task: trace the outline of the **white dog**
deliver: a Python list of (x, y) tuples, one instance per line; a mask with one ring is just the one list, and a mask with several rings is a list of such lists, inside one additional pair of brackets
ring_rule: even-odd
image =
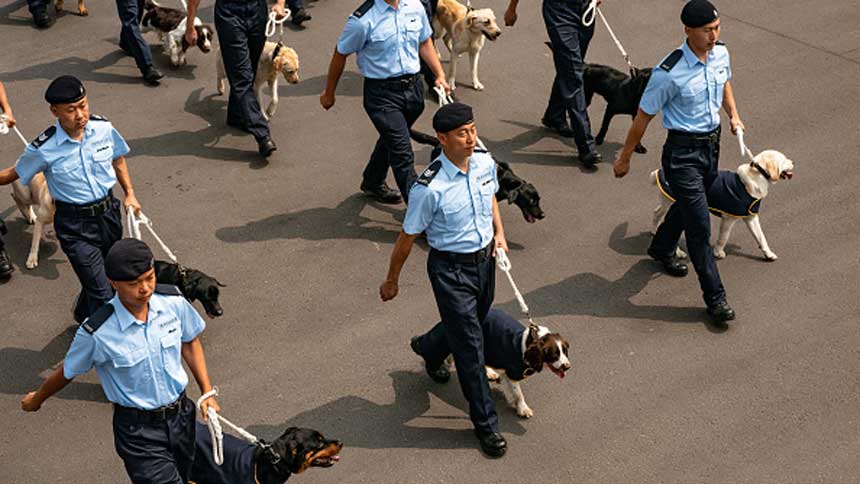
[[(295, 84), (299, 82), (298, 70), (299, 66), (299, 60), (296, 51), (279, 43), (266, 41), (261, 54), (256, 73), (254, 87), (258, 101), (262, 106), (262, 96), (266, 86), (272, 99), (264, 112), (264, 117), (268, 120), (276, 111), (279, 100), (278, 93), (278, 76), (282, 74), (288, 83)], [(222, 95), (226, 92), (226, 72), (219, 49), (216, 53), (217, 92)]]
[(33, 233), (30, 250), (26, 262), (26, 268), (31, 269), (38, 267), (38, 252), (44, 225), (52, 224), (55, 210), (54, 202), (49, 192), (44, 174), (38, 172), (26, 186), (17, 180), (12, 184), (12, 196), (21, 214), (29, 223), (34, 225)]
[[(775, 261), (778, 257), (770, 248), (762, 230), (759, 218), (759, 211), (762, 201), (768, 194), (769, 186), (779, 180), (793, 178), (794, 163), (783, 154), (774, 150), (766, 150), (754, 157), (754, 161), (740, 165), (736, 172), (721, 169), (707, 194), (710, 211), (721, 218), (718, 240), (713, 248), (715, 256), (719, 259), (726, 258), (725, 248), (736, 220), (742, 218), (753, 236), (767, 261)], [(676, 199), (661, 169), (651, 171), (650, 180), (660, 191), (660, 205), (654, 209), (653, 223), (655, 232), (664, 219), (669, 208)], [(676, 253), (677, 257), (683, 258), (687, 255), (679, 248)]]
[(480, 9), (476, 10), (465, 6), (454, 0), (439, 0), (433, 23), (435, 40), (441, 36), (450, 54), (450, 58), (447, 76), (447, 80), (452, 90), (456, 88), (456, 66), (458, 57), (468, 51), (470, 59), (472, 83), (475, 90), (483, 90), (485, 86), (478, 80), (478, 62), (485, 38), (494, 41), (502, 34), (492, 9)]

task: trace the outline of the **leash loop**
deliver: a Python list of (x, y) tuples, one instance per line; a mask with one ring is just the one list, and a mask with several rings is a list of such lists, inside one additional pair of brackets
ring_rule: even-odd
[[(208, 425), (213, 444), (213, 453), (214, 459), (217, 465), (223, 464), (223, 432), (220, 424), (222, 423), (249, 443), (260, 446), (270, 454), (274, 465), (280, 461), (280, 457), (269, 445), (241, 427), (234, 424), (227, 419), (216, 412), (214, 408), (209, 407), (207, 411)], [(203, 394), (197, 399), (196, 404), (198, 411), (200, 411), (202, 402), (211, 397), (219, 394), (219, 389), (215, 385), (212, 390)]]
[(142, 240), (140, 226), (143, 225), (156, 240), (159, 244), (161, 248), (171, 260), (173, 262), (178, 264), (178, 261), (176, 257), (154, 230), (152, 221), (141, 211), (139, 215), (135, 215), (133, 207), (127, 207), (126, 215), (128, 236), (140, 240)]
[(619, 40), (610, 26), (602, 12), (599, 8), (595, 8), (607, 30), (611, 36), (616, 46), (620, 52), (628, 66), (632, 74), (634, 67), (630, 60), (628, 54)]
[(582, 22), (585, 27), (589, 27), (594, 23), (595, 15), (595, 11), (599, 11), (597, 6), (598, 0), (590, 0), (588, 6), (585, 10), (582, 16)]
[(267, 38), (273, 37), (277, 28), (279, 35), (279, 39), (283, 44), (283, 23), (291, 18), (291, 10), (285, 7), (285, 15), (280, 19), (277, 18), (277, 13), (274, 11), (270, 11), (267, 22), (265, 32)]

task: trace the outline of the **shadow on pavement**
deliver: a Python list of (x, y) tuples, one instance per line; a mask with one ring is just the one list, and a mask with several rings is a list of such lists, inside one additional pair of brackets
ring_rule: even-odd
[[(0, 218), (5, 219), (8, 232), (4, 237), (6, 250), (9, 257), (16, 269), (16, 275), (23, 275), (39, 277), (48, 280), (56, 280), (60, 276), (58, 266), (67, 262), (65, 256), (59, 249), (59, 244), (55, 238), (52, 226), (45, 227), (39, 250), (39, 264), (37, 268), (31, 270), (27, 269), (25, 265), (32, 239), (33, 227), (24, 220), (16, 209), (10, 208), (7, 212), (0, 213)], [(6, 218), (14, 215), (18, 216), (14, 218)], [(51, 240), (46, 240), (49, 236)]]

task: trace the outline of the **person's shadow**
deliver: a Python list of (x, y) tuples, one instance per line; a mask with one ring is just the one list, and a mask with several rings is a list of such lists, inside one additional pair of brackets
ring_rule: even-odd
[[(399, 370), (390, 373), (395, 395), (393, 404), (379, 404), (355, 395), (344, 396), (311, 410), (304, 411), (277, 425), (260, 424), (251, 426), (248, 430), (253, 434), (271, 441), (279, 436), (287, 427), (297, 426), (317, 429), (329, 438), (341, 439), (347, 447), (374, 449), (406, 448), (443, 449), (478, 448), (468, 415), (467, 406), (459, 387), (453, 380), (445, 385), (434, 384), (423, 372)], [(493, 394), (500, 417), (500, 432), (523, 435), (527, 430), (508, 406), (499, 390), (494, 388)], [(430, 409), (430, 398), (431, 394), (460, 411), (462, 416), (439, 416), (425, 415)], [(460, 421), (457, 425), (469, 427), (465, 429), (444, 428), (439, 425), (449, 426), (444, 421)]]
[[(47, 370), (51, 370), (62, 361), (71, 343), (78, 326), (72, 324), (60, 334), (54, 338), (40, 351), (12, 347), (0, 348), (0, 393), (23, 396), (32, 391), (37, 390), (43, 381), (43, 373)], [(74, 381), (54, 396), (62, 399), (107, 402), (100, 384)]]
[[(226, 95), (220, 98), (214, 93), (205, 97), (201, 97), (204, 88), (198, 88), (191, 93), (185, 102), (184, 110), (201, 118), (208, 123), (206, 127), (196, 131), (171, 131), (163, 134), (129, 140), (129, 144), (135, 154), (148, 156), (161, 157), (192, 156), (225, 161), (236, 161), (250, 164), (253, 168), (264, 163), (255, 150), (243, 150), (218, 146), (222, 136), (233, 129), (225, 126), (227, 100)], [(245, 133), (234, 131), (241, 136)]]
[[(0, 25), (21, 26), (28, 26), (35, 29), (32, 18), (27, 8), (27, 2), (24, 0), (16, 0), (5, 6), (0, 7)], [(20, 15), (12, 17), (12, 13), (20, 11)]]
[[(705, 312), (701, 307), (678, 307), (655, 305), (639, 305), (631, 302), (652, 280), (663, 275), (663, 271), (659, 264), (645, 255), (651, 236), (647, 231), (631, 237), (626, 237), (627, 223), (622, 223), (611, 233), (609, 247), (624, 255), (642, 255), (646, 257), (635, 264), (618, 280), (610, 280), (590, 272), (577, 274), (557, 283), (540, 288), (523, 295), (535, 317), (550, 317), (556, 315), (579, 315), (601, 318), (643, 319), (681, 323), (706, 323)], [(511, 314), (516, 314), (519, 310), (516, 302), (512, 301), (499, 306)], [(708, 325), (708, 329), (717, 332), (722, 329)]]
[[(296, 98), (309, 96), (318, 97), (325, 87), (327, 80), (327, 75), (320, 75), (310, 78), (304, 79), (300, 77), (299, 83), (294, 85), (286, 85), (282, 78), (279, 81), (279, 96)], [(338, 97), (359, 97), (363, 95), (363, 86), (364, 78), (355, 72), (345, 70), (338, 84), (336, 95)], [(300, 68), (299, 73), (301, 77), (301, 69)]]

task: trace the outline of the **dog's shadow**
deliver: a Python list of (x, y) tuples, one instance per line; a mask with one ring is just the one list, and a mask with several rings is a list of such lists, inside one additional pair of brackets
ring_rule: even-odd
[[(477, 442), (472, 431), (465, 401), (453, 375), (452, 381), (445, 385), (434, 384), (423, 372), (399, 370), (390, 373), (394, 391), (394, 402), (390, 404), (380, 404), (355, 395), (344, 396), (314, 409), (302, 412), (277, 425), (253, 425), (248, 430), (253, 434), (267, 439), (274, 439), (290, 426), (310, 427), (320, 430), (324, 435), (344, 441), (345, 447), (372, 449), (408, 448), (433, 449), (449, 449), (472, 448), (477, 451)], [(522, 436), (527, 430), (508, 407), (500, 390), (493, 388), (493, 395), (500, 415), (500, 431)], [(431, 408), (431, 395), (460, 411), (463, 416), (441, 415), (425, 415)], [(457, 421), (454, 425), (468, 429), (452, 428), (445, 421)]]
[[(263, 163), (255, 150), (245, 150), (217, 146), (222, 136), (233, 130), (224, 124), (227, 101), (225, 97), (218, 99), (214, 93), (204, 98), (201, 97), (204, 88), (198, 88), (191, 93), (185, 102), (184, 110), (199, 117), (208, 123), (206, 127), (196, 131), (171, 131), (160, 135), (138, 138), (128, 141), (134, 153), (147, 156), (162, 157), (191, 156), (224, 161), (235, 161), (248, 163), (253, 167)], [(235, 130), (236, 135), (242, 136), (246, 134)]]
[[(53, 339), (40, 351), (12, 347), (0, 348), (0, 393), (12, 395), (25, 395), (29, 392), (37, 390), (43, 381), (43, 374), (46, 370), (50, 370), (62, 361), (71, 343), (77, 329), (78, 325), (71, 325)], [(74, 381), (54, 396), (62, 399), (107, 402), (100, 384)]]

